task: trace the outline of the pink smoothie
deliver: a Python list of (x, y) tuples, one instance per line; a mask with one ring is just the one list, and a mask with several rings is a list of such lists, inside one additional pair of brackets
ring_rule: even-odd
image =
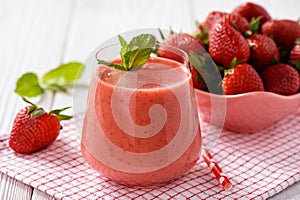
[(140, 186), (159, 185), (173, 180), (181, 176), (197, 162), (201, 148), (201, 135), (196, 104), (192, 87), (190, 73), (186, 72), (184, 67), (180, 67), (181, 63), (162, 58), (153, 57), (141, 68), (133, 72), (127, 72), (116, 70), (110, 67), (100, 66), (97, 73), (91, 82), (88, 104), (84, 122), (81, 145), (83, 155), (89, 164), (107, 177), (119, 183), (131, 186)]

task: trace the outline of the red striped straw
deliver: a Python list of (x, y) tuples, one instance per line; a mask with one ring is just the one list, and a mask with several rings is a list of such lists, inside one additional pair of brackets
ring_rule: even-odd
[(233, 186), (228, 178), (223, 172), (221, 168), (219, 167), (218, 163), (214, 160), (209, 152), (204, 148), (203, 147), (203, 152), (202, 156), (204, 160), (215, 176), (225, 190), (231, 190)]

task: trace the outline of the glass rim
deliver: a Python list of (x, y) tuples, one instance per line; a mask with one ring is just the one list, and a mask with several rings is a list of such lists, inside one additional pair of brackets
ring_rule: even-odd
[[(159, 46), (160, 43), (159, 42), (155, 45), (161, 49), (168, 49), (165, 51), (169, 51), (174, 54), (181, 57), (182, 58), (182, 62), (171, 58), (167, 57), (160, 56), (154, 53), (151, 54), (149, 58), (153, 58), (155, 57), (163, 60), (164, 59), (176, 63), (181, 63), (178, 65), (168, 69), (163, 69), (166, 70), (173, 70), (180, 67), (185, 66), (188, 70), (189, 68), (189, 56), (186, 52), (179, 48), (172, 45), (163, 45)], [(114, 47), (119, 46), (120, 46), (121, 49), (121, 45), (119, 43), (115, 43), (106, 46), (99, 49), (95, 52), (95, 57), (96, 61), (98, 60), (100, 56), (99, 55), (103, 50)], [(112, 67), (114, 70), (118, 71), (131, 72), (136, 70), (130, 70), (128, 71), (124, 70), (120, 70)], [(121, 61), (121, 58), (119, 54), (114, 58), (111, 60), (120, 59)], [(110, 59), (109, 61), (111, 61)], [(153, 56), (154, 55), (156, 56)]]

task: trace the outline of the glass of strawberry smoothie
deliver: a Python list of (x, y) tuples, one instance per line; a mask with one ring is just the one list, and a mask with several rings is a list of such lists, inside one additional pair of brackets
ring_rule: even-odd
[[(91, 80), (82, 131), (81, 144), (82, 153), (87, 162), (95, 169), (110, 179), (121, 184), (138, 187), (157, 186), (168, 183), (182, 176), (195, 165), (200, 155), (202, 143), (197, 108), (188, 61), (188, 56), (181, 50), (171, 47), (164, 47), (166, 51), (181, 58), (182, 62), (172, 60), (151, 55), (145, 64), (133, 70), (125, 71), (101, 64), (96, 65)], [(100, 49), (97, 53), (95, 59), (104, 59), (116, 64), (122, 63), (118, 55), (120, 51), (120, 45), (116, 44)]]

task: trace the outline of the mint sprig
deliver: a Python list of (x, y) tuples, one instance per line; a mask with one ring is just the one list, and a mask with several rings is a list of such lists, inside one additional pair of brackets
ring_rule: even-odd
[(36, 97), (43, 94), (45, 90), (50, 90), (55, 92), (58, 91), (67, 92), (67, 84), (71, 84), (79, 78), (80, 78), (84, 70), (84, 65), (79, 62), (71, 62), (60, 65), (56, 68), (51, 70), (43, 75), (40, 79), (37, 74), (31, 72), (23, 74), (17, 81), (15, 91), (19, 95), (23, 97)]
[(39, 82), (38, 77), (35, 73), (30, 72), (22, 75), (18, 80), (16, 84), (15, 92), (21, 96), (32, 97), (38, 96), (44, 92), (44, 89), (40, 86)]
[(98, 64), (105, 64), (105, 65), (113, 67), (117, 69), (128, 71), (141, 66), (145, 64), (153, 51), (155, 51), (155, 45), (157, 41), (155, 37), (151, 34), (142, 34), (132, 38), (132, 39), (129, 43), (120, 35), (118, 35), (119, 41), (121, 45), (120, 56), (122, 60), (121, 65), (114, 64), (110, 62), (99, 59), (98, 60)]

